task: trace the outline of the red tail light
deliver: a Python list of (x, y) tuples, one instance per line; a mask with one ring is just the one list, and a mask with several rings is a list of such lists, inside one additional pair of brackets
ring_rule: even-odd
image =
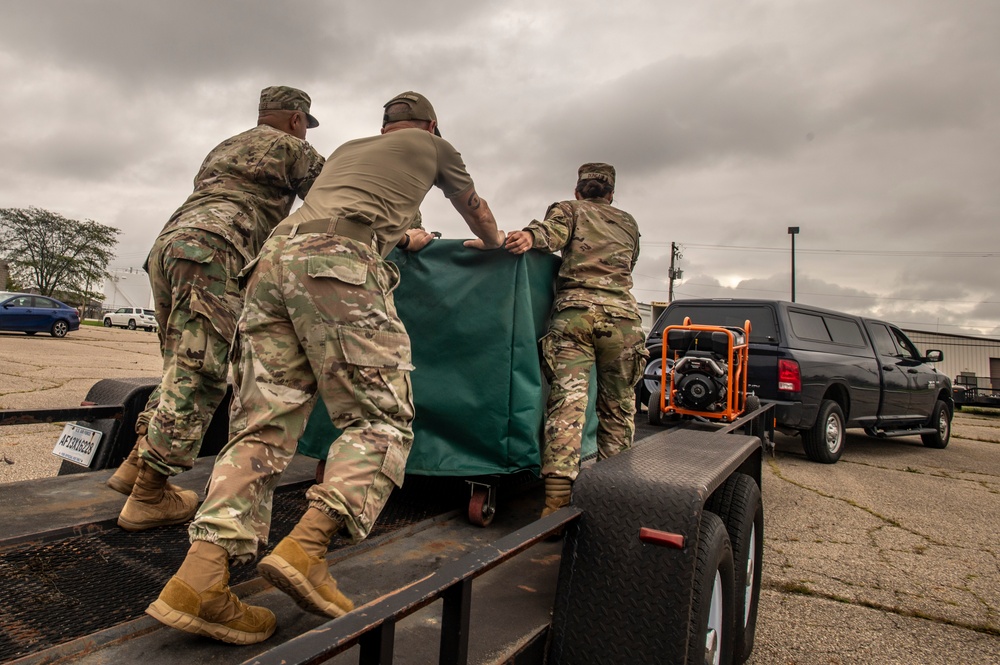
[(801, 378), (800, 369), (798, 363), (792, 360), (778, 360), (778, 391), (801, 392)]

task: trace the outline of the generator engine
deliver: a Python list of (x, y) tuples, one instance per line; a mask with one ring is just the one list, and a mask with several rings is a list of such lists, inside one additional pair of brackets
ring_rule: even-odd
[(685, 355), (675, 362), (674, 368), (675, 378), (675, 400), (678, 406), (694, 410), (715, 412), (725, 409), (728, 380), (728, 365), (722, 358), (712, 354), (703, 356), (697, 351), (692, 353), (700, 355)]
[(672, 365), (668, 383), (664, 377), (664, 412), (733, 422), (744, 411), (746, 404), (746, 381), (748, 342), (750, 324), (747, 320), (744, 328), (732, 326), (697, 326), (686, 319), (683, 326), (670, 326), (664, 330), (664, 366)]

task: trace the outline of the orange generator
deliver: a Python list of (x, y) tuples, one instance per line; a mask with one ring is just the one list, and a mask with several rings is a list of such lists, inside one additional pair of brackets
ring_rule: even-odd
[(743, 328), (693, 325), (689, 317), (685, 317), (683, 325), (667, 327), (663, 332), (663, 367), (668, 368), (660, 387), (660, 409), (662, 414), (705, 418), (731, 423), (747, 410), (747, 386), (750, 321), (746, 320)]

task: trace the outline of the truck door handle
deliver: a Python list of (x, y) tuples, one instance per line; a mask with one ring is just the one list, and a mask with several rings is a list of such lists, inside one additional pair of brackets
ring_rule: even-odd
[(914, 374), (918, 374), (918, 370), (914, 368), (907, 369), (908, 373)]
[(885, 371), (890, 371), (894, 369), (896, 367), (893, 365), (883, 365), (882, 368)]

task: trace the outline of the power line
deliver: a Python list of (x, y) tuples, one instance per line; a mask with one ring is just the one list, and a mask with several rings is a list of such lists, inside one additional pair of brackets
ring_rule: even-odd
[[(927, 298), (909, 298), (872, 295), (855, 295), (809, 292), (799, 292), (805, 295), (810, 295), (823, 297), (902, 301), (917, 302), (937, 302), (963, 304), (1000, 304), (1000, 301), (976, 300), (937, 299)], [(735, 290), (756, 291), (771, 293), (786, 293), (785, 289), (780, 290), (738, 286), (732, 287), (717, 285), (684, 282), (684, 286), (695, 286), (711, 288), (723, 288)], [(658, 291), (657, 289), (638, 289)]]
[[(796, 248), (796, 253), (841, 255), (876, 256), (924, 257), (943, 258), (994, 258), (1000, 256), (1000, 252), (966, 251), (945, 252), (941, 251), (907, 250), (897, 250), (893, 251), (881, 250), (810, 249)], [(787, 247), (734, 246), (728, 245), (715, 245), (695, 243), (683, 243), (683, 248), (693, 248), (724, 251), (744, 251), (789, 253)], [(672, 243), (665, 242), (643, 241), (643, 246), (667, 246)]]
[[(971, 321), (985, 322), (985, 326), (967, 322), (964, 324), (949, 324), (935, 323), (936, 326), (958, 328), (969, 328), (996, 327), (998, 322), (996, 319), (974, 319)], [(931, 325), (926, 321), (920, 321), (916, 322), (908, 321), (899, 321), (892, 319), (896, 324), (921, 325)], [(675, 290), (675, 294), (681, 296), (691, 298), (699, 298), (705, 296), (698, 296), (694, 294), (681, 292)]]

